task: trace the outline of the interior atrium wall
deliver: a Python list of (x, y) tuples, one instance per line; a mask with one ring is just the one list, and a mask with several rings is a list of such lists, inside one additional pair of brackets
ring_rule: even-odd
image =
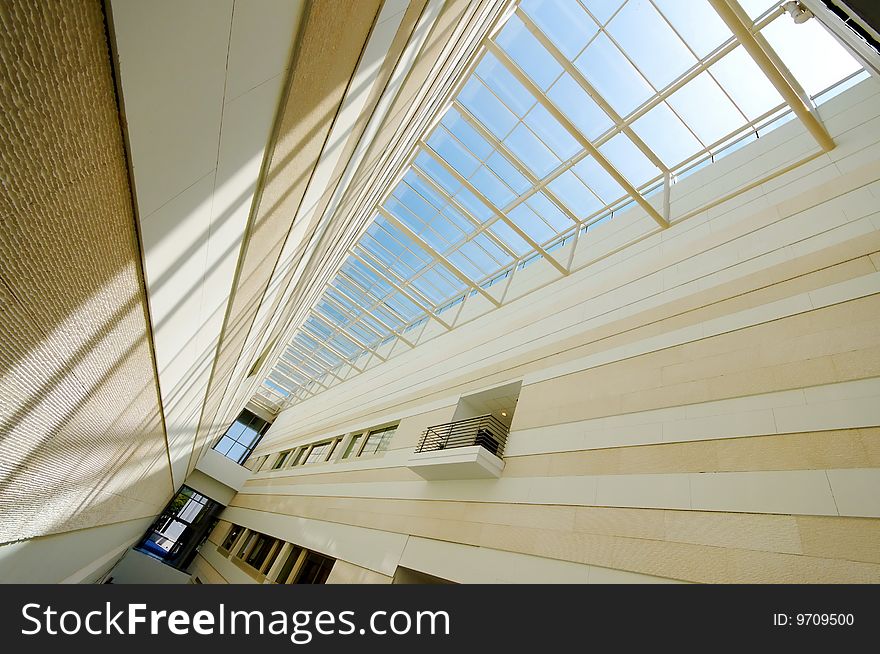
[(4, 82), (0, 91), (0, 342), (0, 577), (5, 581), (49, 582), (88, 581), (100, 577), (145, 530), (173, 492), (149, 339), (137, 237), (102, 7), (98, 0), (72, 2), (4, 2), (0, 10), (0, 66)]
[[(458, 582), (531, 581), (880, 582), (880, 186), (880, 84), (869, 78), (822, 105), (818, 114), (838, 145), (826, 154), (796, 120), (674, 184), (671, 196), (672, 226), (662, 232), (639, 207), (583, 234), (570, 253), (577, 269), (566, 277), (539, 261), (513, 275), (499, 309), (478, 295), (467, 298), (457, 327), (448, 332), (433, 322), (417, 347), (399, 354), (282, 411), (254, 455), (258, 456), (394, 421), (401, 422), (387, 452), (369, 457), (257, 472), (233, 500), (195, 564), (210, 581), (254, 581), (217, 548), (233, 522), (339, 559), (330, 582), (365, 578), (390, 582), (399, 566)], [(522, 380), (500, 479), (425, 481), (406, 465), (426, 427), (451, 420), (460, 396)]]

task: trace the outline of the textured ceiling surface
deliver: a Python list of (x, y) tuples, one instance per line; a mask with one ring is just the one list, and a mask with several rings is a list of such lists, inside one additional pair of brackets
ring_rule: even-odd
[(0, 491), (0, 543), (157, 514), (172, 492), (165, 438), (148, 335), (135, 225), (102, 9), (99, 0), (44, 2), (1, 0), (0, 9), (0, 161)]

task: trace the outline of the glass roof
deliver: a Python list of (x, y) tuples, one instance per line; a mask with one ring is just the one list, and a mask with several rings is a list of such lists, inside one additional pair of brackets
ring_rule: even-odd
[[(521, 0), (494, 36), (482, 45), (471, 73), (459, 83), (439, 122), (420, 140), (409, 167), (375, 210), (371, 223), (294, 334), (257, 394), (256, 401), (273, 410), (321, 391), (351, 366), (359, 370), (381, 345), (431, 318), (443, 321), (444, 312), (509, 275), (514, 270), (542, 257), (565, 274), (566, 270), (552, 252), (579, 231), (611, 217), (671, 179), (713, 161), (785, 120), (791, 109), (707, 1), (668, 0)], [(862, 70), (860, 64), (814, 19), (798, 26), (769, 0), (739, 0), (742, 9), (807, 94), (814, 98)]]

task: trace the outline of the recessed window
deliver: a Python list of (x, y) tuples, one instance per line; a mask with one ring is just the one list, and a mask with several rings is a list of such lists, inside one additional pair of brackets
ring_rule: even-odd
[(292, 450), (286, 450), (279, 453), (278, 457), (272, 467), (273, 470), (277, 470), (282, 468), (287, 460)]
[(378, 453), (387, 449), (396, 431), (397, 425), (393, 426), (371, 431), (368, 434), (360, 456)]
[(366, 434), (362, 433), (351, 438), (342, 456), (342, 459), (352, 458), (358, 456), (362, 444)]
[(232, 525), (226, 537), (220, 547), (225, 550), (229, 551), (243, 530), (241, 526), (236, 525)]
[(313, 445), (305, 461), (306, 464), (326, 461), (332, 450), (332, 446), (336, 444), (334, 439), (318, 443)]
[(240, 464), (245, 461), (271, 425), (272, 424), (247, 410), (243, 410), (233, 423), (218, 440), (212, 449)]
[(305, 584), (324, 584), (329, 576), (335, 561), (334, 559), (324, 556), (315, 552), (309, 552), (306, 557), (299, 574), (295, 581), (288, 583)]
[[(223, 544), (217, 548), (221, 551), (226, 550), (226, 557), (232, 557), (238, 566), (259, 581), (267, 580), (277, 584), (322, 584), (326, 582), (335, 563), (335, 559), (260, 532), (250, 531), (239, 525), (232, 525)], [(242, 533), (246, 533), (244, 541), (233, 557), (229, 550), (240, 537)]]

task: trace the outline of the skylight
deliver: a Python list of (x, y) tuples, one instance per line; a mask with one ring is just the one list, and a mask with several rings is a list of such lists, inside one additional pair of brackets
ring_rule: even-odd
[[(478, 293), (497, 304), (485, 289), (518, 267), (542, 257), (562, 274), (569, 272), (552, 254), (562, 241), (635, 201), (649, 208), (643, 196), (675, 176), (724, 155), (736, 141), (761, 135), (791, 109), (708, 2), (661, 0), (522, 0), (476, 55), (472, 73), (458, 85), (438, 123), (420, 141), (409, 166), (375, 209), (373, 221), (296, 331), (255, 399), (272, 410), (315, 394), (341, 378), (349, 366), (359, 371), (380, 345), (398, 337), (406, 341), (413, 326), (431, 319), (444, 323), (445, 310)], [(856, 74), (862, 67), (815, 19), (798, 26), (775, 4), (766, 0), (740, 0), (743, 14), (791, 73), (791, 78), (812, 98)]]

